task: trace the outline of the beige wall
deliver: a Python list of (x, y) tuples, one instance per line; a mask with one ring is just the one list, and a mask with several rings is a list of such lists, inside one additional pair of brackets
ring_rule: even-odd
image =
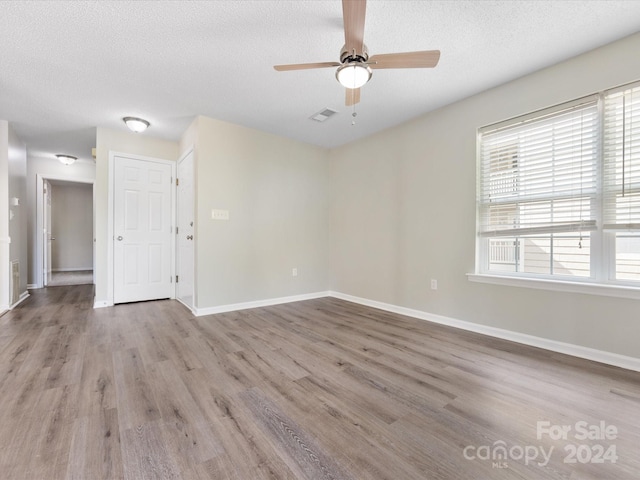
[(107, 269), (108, 263), (108, 202), (109, 180), (109, 152), (118, 152), (174, 161), (178, 158), (179, 148), (178, 143), (150, 137), (150, 131), (143, 134), (137, 134), (98, 127), (96, 142), (96, 172), (95, 195), (96, 203), (95, 207), (96, 223), (96, 253), (95, 266), (96, 288), (95, 301), (97, 305), (109, 303), (109, 294)]
[[(640, 302), (626, 299), (473, 283), (465, 275), (474, 271), (475, 217), (476, 128), (482, 126), (628, 82), (640, 79), (640, 63), (636, 60), (640, 45), (640, 33), (623, 40), (451, 105), (395, 128), (334, 150), (330, 153), (331, 203), (330, 226), (331, 288), (343, 293), (550, 339), (640, 358), (640, 325), (637, 321)], [(438, 280), (438, 291), (430, 290), (431, 278)]]
[[(196, 218), (197, 308), (201, 309), (243, 302), (317, 292), (327, 290), (328, 226), (328, 167), (326, 150), (206, 117), (198, 117), (188, 130), (182, 144), (185, 149), (196, 140)], [(229, 209), (230, 221), (211, 220), (211, 209)], [(292, 277), (292, 268), (298, 268), (299, 276)]]
[(52, 183), (51, 194), (52, 234), (56, 239), (52, 244), (52, 271), (93, 270), (93, 185), (87, 184), (72, 183), (68, 184)]

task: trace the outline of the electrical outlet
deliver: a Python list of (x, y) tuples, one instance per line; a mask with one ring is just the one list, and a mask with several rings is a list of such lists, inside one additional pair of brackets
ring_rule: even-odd
[(437, 290), (438, 288), (437, 280), (435, 279), (431, 279), (430, 284), (431, 282), (431, 289), (433, 290)]
[(297, 268), (293, 268), (292, 271), (292, 275), (293, 277), (297, 277), (298, 275), (298, 270)]
[(214, 220), (229, 220), (229, 211), (227, 210), (213, 209), (211, 213), (211, 218)]

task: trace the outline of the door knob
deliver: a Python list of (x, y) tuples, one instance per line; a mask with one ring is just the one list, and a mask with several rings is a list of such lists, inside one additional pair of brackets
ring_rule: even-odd
[(117, 239), (118, 241), (122, 241), (123, 239), (123, 237), (122, 236), (118, 236)]
[(193, 240), (193, 235), (189, 235), (185, 238), (187, 238), (187, 240)]

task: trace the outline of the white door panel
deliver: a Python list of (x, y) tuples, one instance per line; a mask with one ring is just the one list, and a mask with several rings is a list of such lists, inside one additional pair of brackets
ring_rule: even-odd
[(118, 303), (166, 298), (172, 297), (171, 248), (172, 233), (171, 218), (172, 187), (171, 182), (172, 170), (169, 164), (123, 157), (114, 158), (114, 303)]

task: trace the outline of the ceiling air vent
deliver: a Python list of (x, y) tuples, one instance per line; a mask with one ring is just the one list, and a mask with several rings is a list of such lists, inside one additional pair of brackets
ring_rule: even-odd
[(316, 113), (310, 117), (308, 117), (312, 120), (319, 122), (323, 122), (338, 112), (334, 110), (327, 108)]

